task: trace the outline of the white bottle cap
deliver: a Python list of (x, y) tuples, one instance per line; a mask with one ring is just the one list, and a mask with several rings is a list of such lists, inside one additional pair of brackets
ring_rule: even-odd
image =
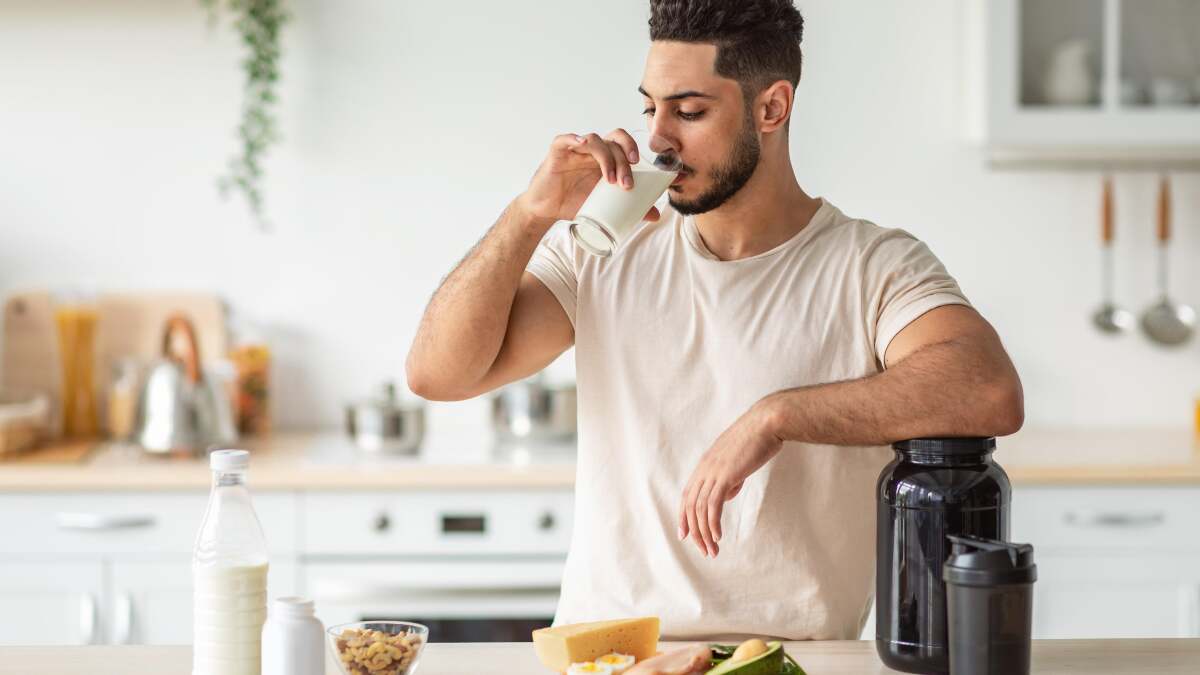
[(210, 466), (213, 471), (239, 471), (248, 469), (249, 459), (249, 452), (245, 450), (220, 450), (210, 453)]
[(314, 602), (310, 599), (299, 597), (283, 597), (275, 599), (271, 609), (274, 616), (283, 616), (306, 617), (314, 616)]

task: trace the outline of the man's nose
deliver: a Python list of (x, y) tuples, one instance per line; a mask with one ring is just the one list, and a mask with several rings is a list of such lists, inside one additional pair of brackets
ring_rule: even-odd
[(651, 151), (657, 153), (662, 153), (668, 151), (672, 151), (677, 154), (680, 150), (676, 136), (671, 128), (669, 123), (660, 123), (656, 120), (650, 124), (649, 130), (650, 138), (649, 142)]

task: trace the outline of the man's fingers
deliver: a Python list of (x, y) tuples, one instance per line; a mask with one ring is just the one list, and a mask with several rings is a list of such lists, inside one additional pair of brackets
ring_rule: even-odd
[(625, 129), (616, 128), (606, 136), (607, 140), (617, 143), (622, 149), (629, 163), (636, 164), (639, 160), (638, 148), (635, 140)]
[(579, 144), (583, 140), (580, 135), (572, 133), (557, 134), (553, 139), (549, 147), (553, 150), (562, 150), (569, 149)]
[(719, 485), (713, 488), (709, 493), (707, 513), (708, 518), (709, 529), (714, 545), (715, 550), (722, 536), (721, 527), (721, 518), (726, 490)]
[(682, 495), (679, 510), (679, 529), (678, 536), (680, 541), (684, 541), (690, 531), (687, 516), (687, 497), (690, 491), (691, 486), (689, 482)]
[(709, 526), (708, 512), (709, 508), (709, 495), (713, 487), (713, 482), (706, 480), (697, 494), (694, 508), (696, 515), (699, 539), (703, 546), (704, 553), (709, 556), (715, 556), (714, 546)]
[(626, 151), (622, 146), (612, 141), (606, 141), (605, 143), (613, 158), (614, 164), (616, 171), (617, 182), (625, 189), (632, 189), (633, 185), (633, 177)]
[[(591, 155), (600, 166), (604, 180), (612, 184), (619, 184), (626, 189), (633, 189), (633, 178), (630, 166), (630, 146), (636, 152), (636, 145), (626, 133), (619, 129), (610, 134), (613, 140), (607, 140), (594, 133), (578, 137), (569, 134), (563, 136), (572, 140), (561, 141), (571, 150), (578, 153)], [(621, 131), (623, 135), (616, 133)], [(578, 142), (573, 140), (579, 138)]]
[(699, 534), (698, 529), (698, 525), (695, 512), (696, 494), (700, 486), (700, 482), (693, 482), (689, 489), (684, 502), (684, 511), (687, 522), (687, 528), (688, 534), (697, 544), (698, 548), (701, 548), (698, 539)]
[(596, 134), (592, 133), (583, 136), (581, 141), (571, 148), (574, 152), (591, 155), (600, 166), (603, 178), (610, 183), (616, 183), (616, 167), (612, 152), (607, 143)]

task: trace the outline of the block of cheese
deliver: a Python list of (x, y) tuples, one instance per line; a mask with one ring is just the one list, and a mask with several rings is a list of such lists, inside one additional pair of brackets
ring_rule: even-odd
[(634, 656), (639, 661), (655, 655), (659, 636), (660, 622), (658, 617), (637, 618), (592, 622), (550, 627), (533, 631), (532, 635), (535, 651), (542, 664), (557, 672), (563, 673), (574, 663), (589, 661), (613, 652)]

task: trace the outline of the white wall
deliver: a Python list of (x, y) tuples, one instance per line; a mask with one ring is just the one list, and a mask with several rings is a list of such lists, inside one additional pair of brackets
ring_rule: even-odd
[[(352, 0), (295, 0), (285, 36), (283, 127), (286, 139), (268, 164), (267, 203), (277, 231), (256, 232), (239, 201), (221, 202), (213, 180), (232, 150), (239, 95), (238, 47), (226, 21), (212, 33), (197, 0), (0, 0), (0, 291), (83, 282), (110, 289), (154, 287), (213, 289), (269, 328), (279, 358), (274, 395), (277, 420), (292, 427), (337, 424), (340, 402), (403, 370), (403, 358), (425, 302), (442, 277), (524, 185), (554, 133), (636, 124), (641, 105), (636, 88), (647, 45), (647, 0), (577, 0), (444, 3)], [(1031, 425), (1185, 425), (1200, 384), (1200, 342), (1176, 352), (1152, 348), (1140, 335), (1103, 339), (1087, 323), (1098, 296), (1098, 176), (1068, 174), (990, 173), (961, 138), (958, 0), (812, 0), (800, 3), (807, 22), (805, 71), (792, 130), (795, 161), (801, 184), (854, 215), (909, 229), (930, 243), (1006, 341), (1024, 378)], [(1134, 175), (1118, 180), (1120, 298), (1138, 309), (1152, 299), (1154, 177)], [(1178, 294), (1200, 305), (1200, 217), (1200, 180), (1181, 175), (1176, 182), (1178, 238), (1173, 279)], [(476, 402), (436, 407), (433, 424), (482, 423), (485, 407)]]

